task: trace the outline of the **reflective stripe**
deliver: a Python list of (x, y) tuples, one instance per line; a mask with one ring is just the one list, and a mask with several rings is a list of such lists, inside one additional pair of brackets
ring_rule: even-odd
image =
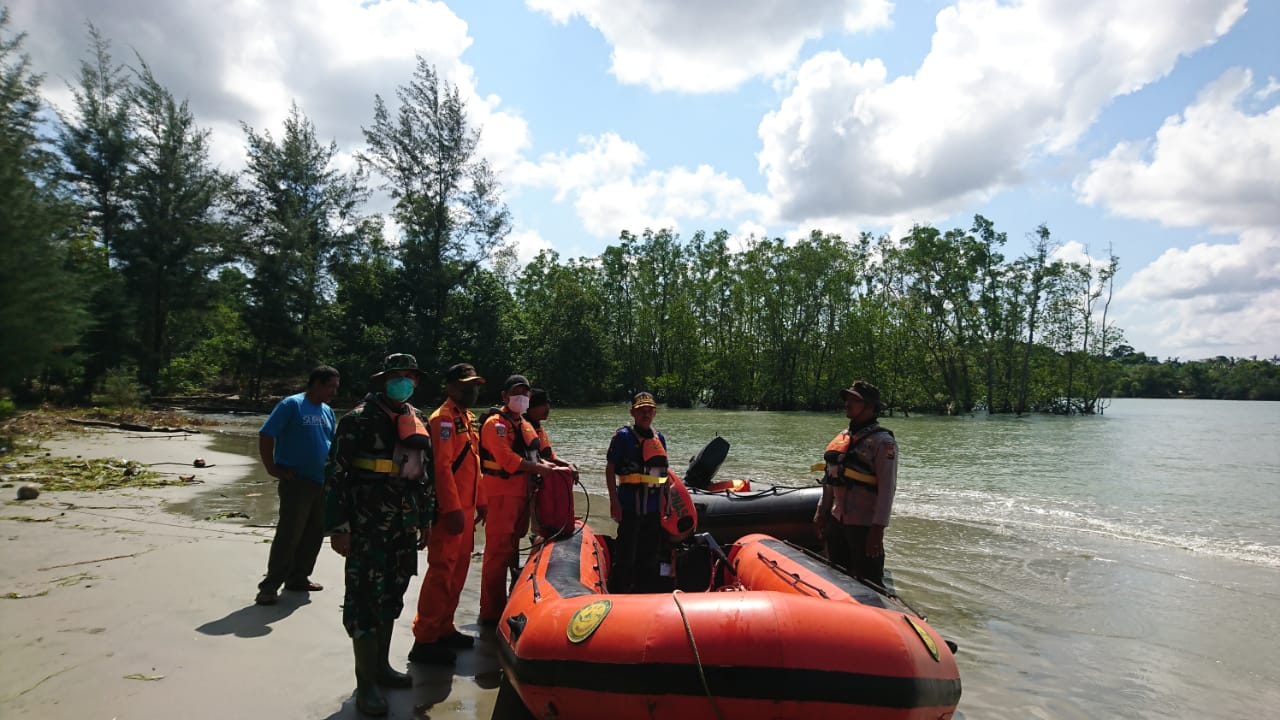
[(877, 480), (876, 476), (859, 472), (851, 468), (844, 467), (842, 475), (846, 478), (851, 480), (856, 483), (869, 486), (873, 488), (877, 487)]
[(391, 459), (383, 458), (378, 459), (357, 457), (352, 459), (352, 466), (358, 469), (380, 473), (398, 473), (401, 467)]
[(667, 477), (657, 477), (640, 473), (631, 473), (633, 474), (617, 475), (616, 482), (623, 484), (650, 485), (661, 485), (667, 482)]

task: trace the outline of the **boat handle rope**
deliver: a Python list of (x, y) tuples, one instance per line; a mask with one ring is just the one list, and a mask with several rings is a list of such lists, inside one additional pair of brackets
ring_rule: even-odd
[(788, 579), (794, 587), (806, 586), (814, 591), (824, 599), (829, 599), (828, 594), (821, 588), (803, 579), (797, 573), (788, 573), (782, 569), (777, 561), (767, 557), (761, 552), (757, 552), (757, 558), (765, 563), (780, 576)]
[(719, 720), (725, 719), (716, 701), (709, 688), (704, 669), (692, 630), (687, 616), (678, 596), (682, 592), (677, 589), (672, 592), (672, 597), (680, 613), (691, 648), (693, 652), (700, 679), (705, 693), (716, 715)]

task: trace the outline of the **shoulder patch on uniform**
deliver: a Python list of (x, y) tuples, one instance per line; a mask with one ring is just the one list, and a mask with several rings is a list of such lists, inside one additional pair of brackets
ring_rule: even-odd
[(495, 425), (495, 430), (497, 437), (501, 438), (505, 438), (506, 436), (507, 429), (505, 424), (498, 421)]
[(447, 424), (442, 424), (439, 432), (441, 441), (446, 441), (450, 439), (452, 435), (452, 426)]
[(443, 427), (452, 428), (454, 424), (449, 420), (441, 420), (440, 424), (443, 429)]

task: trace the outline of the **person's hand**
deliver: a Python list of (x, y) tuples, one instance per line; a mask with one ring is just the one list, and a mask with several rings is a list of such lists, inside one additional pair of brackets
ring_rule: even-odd
[(349, 555), (351, 546), (351, 537), (349, 533), (333, 533), (330, 538), (330, 544), (333, 550), (341, 556), (346, 557)]
[(484, 524), (487, 519), (487, 505), (481, 505), (476, 507), (476, 522), (479, 524)]
[(426, 548), (429, 542), (430, 528), (428, 527), (423, 527), (418, 529), (418, 539), (417, 546), (418, 550), (422, 550)]
[(276, 465), (273, 465), (268, 471), (269, 475), (278, 479), (279, 480), (292, 480), (296, 479), (296, 472), (291, 468), (287, 468)]
[(824, 527), (826, 523), (823, 511), (819, 510), (814, 513), (812, 521), (815, 527), (817, 537), (821, 540), (825, 540)]
[(870, 526), (867, 536), (865, 550), (867, 557), (879, 557), (883, 555), (883, 539), (885, 527), (881, 526)]
[(610, 514), (613, 519), (620, 522), (621, 518), (622, 518), (621, 505), (619, 501), (616, 497), (610, 497)]
[(441, 524), (444, 530), (451, 535), (459, 535), (463, 532), (464, 526), (464, 518), (463, 511), (460, 509), (441, 514)]

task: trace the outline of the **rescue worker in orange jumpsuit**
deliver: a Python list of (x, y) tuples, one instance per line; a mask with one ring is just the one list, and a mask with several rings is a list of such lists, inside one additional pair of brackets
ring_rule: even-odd
[(896, 490), (897, 446), (892, 432), (878, 424), (878, 415), (882, 408), (880, 390), (866, 381), (857, 381), (839, 394), (845, 403), (849, 427), (838, 434), (827, 447), (824, 454), (826, 469), (823, 479), (823, 492), (814, 517), (815, 526), (825, 542), (828, 559), (845, 568), (852, 574), (880, 585), (884, 584), (884, 533), (888, 524)]
[(543, 423), (547, 420), (550, 414), (550, 405), (549, 394), (545, 389), (533, 388), (530, 392), (529, 409), (524, 413), (524, 417), (534, 428), (540, 443), (539, 454), (543, 460), (559, 467), (571, 469), (576, 481), (578, 474), (576, 465), (561, 459), (554, 451)]
[(484, 521), (487, 505), (480, 482), (479, 435), (470, 409), (478, 400), (479, 386), (485, 382), (470, 363), (457, 363), (445, 372), (447, 400), (429, 416), (428, 426), (433, 446), (438, 519), (427, 545), (427, 571), (420, 590), (416, 615), (413, 623), (414, 645), (408, 656), (409, 661), (446, 665), (454, 663), (456, 650), (473, 647), (474, 638), (457, 630), (453, 620), (468, 571), (474, 544), (475, 523)]
[(482, 566), (479, 623), (482, 627), (495, 627), (507, 599), (507, 572), (518, 562), (518, 542), (528, 529), (531, 476), (546, 474), (556, 467), (540, 458), (540, 442), (535, 427), (522, 416), (530, 404), (530, 385), (525, 376), (516, 374), (509, 377), (503, 385), (501, 409), (487, 417), (481, 430), (480, 449), (483, 493), (489, 504), (485, 530), (485, 546)]

